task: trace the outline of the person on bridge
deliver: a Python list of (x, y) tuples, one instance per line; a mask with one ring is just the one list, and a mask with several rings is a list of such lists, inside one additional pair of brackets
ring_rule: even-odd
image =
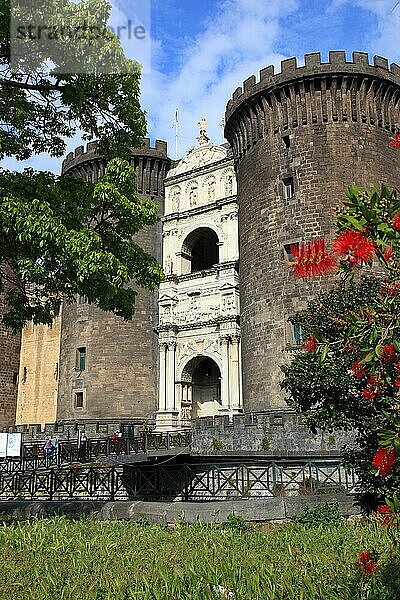
[(82, 431), (79, 441), (79, 449), (78, 453), (80, 461), (86, 461), (88, 458), (88, 439), (85, 431)]

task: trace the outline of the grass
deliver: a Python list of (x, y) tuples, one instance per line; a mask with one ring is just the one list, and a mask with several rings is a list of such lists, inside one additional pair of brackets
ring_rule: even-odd
[(0, 523), (0, 600), (96, 600), (210, 600), (228, 597), (217, 590), (218, 586), (234, 593), (235, 600), (395, 600), (400, 599), (400, 552), (389, 560), (380, 559), (378, 572), (374, 575), (362, 574), (357, 563), (358, 553), (363, 550), (381, 552), (391, 544), (391, 531), (374, 523), (341, 523), (334, 526), (307, 527), (300, 524), (289, 524), (282, 527), (246, 527), (234, 517), (226, 526), (188, 525), (181, 523), (172, 529), (122, 521), (98, 522), (58, 518)]

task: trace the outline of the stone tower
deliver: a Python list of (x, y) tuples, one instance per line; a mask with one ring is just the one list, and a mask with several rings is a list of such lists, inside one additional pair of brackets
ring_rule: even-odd
[(282, 61), (280, 74), (274, 74), (273, 66), (262, 69), (259, 83), (253, 75), (234, 94), (227, 106), (225, 134), (233, 149), (238, 183), (241, 305), (244, 410), (258, 411), (284, 404), (279, 385), (281, 378), (280, 365), (286, 360), (283, 352), (298, 337), (288, 329), (287, 317), (305, 306), (305, 302), (320, 288), (321, 280), (304, 283), (292, 278), (285, 263), (285, 257), (290, 259), (289, 245), (317, 236), (328, 236), (332, 234), (333, 209), (343, 197), (346, 187), (354, 182), (362, 187), (384, 182), (393, 187), (400, 185), (400, 153), (388, 147), (390, 136), (400, 130), (400, 67), (376, 56), (371, 66), (367, 54), (356, 52), (348, 63), (344, 52), (330, 52), (328, 63), (323, 63), (319, 53), (305, 55), (305, 66), (298, 67), (295, 58)]
[[(57, 413), (57, 421), (74, 419), (113, 418), (131, 419), (153, 417), (157, 406), (158, 376), (158, 341), (154, 330), (158, 322), (157, 294), (139, 289), (136, 301), (135, 316), (131, 322), (125, 322), (111, 313), (104, 312), (80, 298), (75, 305), (64, 306), (62, 312), (59, 393)], [(160, 217), (164, 215), (164, 180), (171, 164), (167, 156), (167, 143), (157, 140), (154, 148), (150, 147), (150, 141), (146, 139), (142, 148), (132, 150), (131, 163), (137, 172), (137, 189), (139, 196), (154, 200), (158, 205)], [(62, 173), (75, 174), (95, 183), (104, 172), (105, 163), (95, 152), (95, 144), (89, 144), (86, 151), (81, 146), (65, 158)], [(161, 221), (154, 226), (145, 228), (134, 237), (138, 244), (161, 262)]]

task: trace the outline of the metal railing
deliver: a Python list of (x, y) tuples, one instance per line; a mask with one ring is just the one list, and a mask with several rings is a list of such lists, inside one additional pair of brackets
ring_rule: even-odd
[(353, 471), (348, 471), (340, 461), (321, 460), (305, 461), (256, 461), (250, 457), (243, 461), (229, 464), (205, 463), (192, 459), (182, 464), (168, 458), (164, 463), (143, 464), (139, 463), (123, 467), (96, 467), (80, 464), (63, 469), (51, 468), (44, 471), (15, 472), (10, 475), (0, 474), (0, 499), (43, 500), (142, 500), (197, 501), (224, 500), (324, 494), (352, 494), (357, 492), (357, 479)]
[(143, 433), (140, 437), (132, 438), (119, 438), (115, 439), (111, 437), (88, 440), (85, 446), (78, 447), (78, 441), (60, 440), (55, 448), (46, 456), (42, 442), (23, 443), (21, 457), (0, 459), (0, 475), (10, 475), (14, 473), (42, 470), (63, 467), (79, 462), (92, 462), (111, 457), (125, 456), (154, 451), (167, 451), (177, 448), (191, 447), (191, 430), (179, 432), (157, 433)]

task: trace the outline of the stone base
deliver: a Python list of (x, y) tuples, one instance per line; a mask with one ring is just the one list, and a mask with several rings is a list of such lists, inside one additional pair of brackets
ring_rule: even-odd
[(171, 431), (180, 427), (178, 418), (179, 414), (178, 411), (167, 411), (161, 410), (156, 412), (156, 423), (155, 432), (162, 432)]

